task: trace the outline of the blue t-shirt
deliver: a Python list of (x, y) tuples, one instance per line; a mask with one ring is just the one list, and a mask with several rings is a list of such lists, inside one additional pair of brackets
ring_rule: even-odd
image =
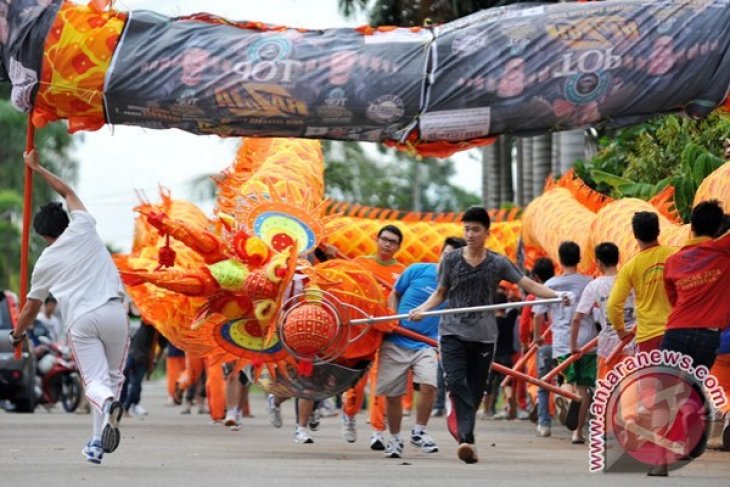
[[(400, 296), (397, 314), (407, 313), (412, 309), (424, 303), (437, 288), (438, 278), (437, 264), (429, 263), (418, 263), (410, 266), (401, 274), (394, 287), (395, 292)], [(404, 319), (400, 321), (401, 326), (434, 339), (438, 339), (438, 332), (439, 316), (425, 317), (422, 321), (414, 322)], [(399, 347), (414, 350), (430, 347), (428, 344), (393, 333), (384, 337)], [(444, 308), (443, 304), (435, 309)]]
[(721, 333), (721, 337), (720, 346), (718, 350), (717, 355), (726, 354), (730, 354), (730, 326)]

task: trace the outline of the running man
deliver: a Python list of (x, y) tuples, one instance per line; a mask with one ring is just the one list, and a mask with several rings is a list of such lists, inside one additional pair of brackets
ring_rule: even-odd
[(50, 187), (65, 199), (70, 215), (65, 212), (60, 203), (49, 203), (43, 206), (34, 217), (33, 228), (49, 245), (42, 253), (34, 268), (28, 298), (20, 314), (17, 330), (10, 332), (10, 343), (17, 344), (32, 324), (46, 297), (51, 293), (57, 300), (73, 352), (84, 382), (86, 395), (94, 408), (92, 438), (81, 452), (90, 463), (100, 464), (104, 453), (116, 451), (120, 441), (119, 422), (123, 413), (123, 407), (118, 398), (124, 380), (123, 369), (129, 341), (129, 323), (123, 304), (124, 291), (118, 272), (106, 247), (96, 231), (96, 223), (74, 191), (67, 183), (40, 165), (37, 153), (32, 151), (24, 155), (25, 163), (48, 183)]
[[(567, 302), (571, 301), (569, 293), (557, 293), (525, 276), (505, 257), (485, 248), (491, 222), (487, 211), (481, 207), (472, 207), (465, 211), (462, 218), (467, 246), (446, 254), (441, 263), (438, 288), (426, 302), (409, 313), (411, 322), (423, 319), (422, 313), (434, 309), (448, 299), (447, 309), (479, 306), (493, 304), (501, 279), (516, 283), (529, 293), (542, 298), (555, 298), (560, 295)], [(459, 443), (458, 458), (466, 463), (474, 463), (478, 461), (474, 435), (476, 413), (484, 393), (497, 339), (497, 325), (494, 311), (443, 315), (439, 323), (440, 351), (447, 389), (455, 410), (458, 431), (452, 432)]]

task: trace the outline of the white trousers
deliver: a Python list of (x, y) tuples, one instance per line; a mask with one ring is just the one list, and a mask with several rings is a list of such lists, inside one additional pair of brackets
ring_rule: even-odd
[(84, 383), (86, 396), (97, 412), (101, 413), (105, 401), (111, 397), (118, 399), (124, 379), (123, 370), (129, 344), (129, 322), (121, 300), (111, 300), (100, 307), (81, 316), (69, 329), (70, 342)]

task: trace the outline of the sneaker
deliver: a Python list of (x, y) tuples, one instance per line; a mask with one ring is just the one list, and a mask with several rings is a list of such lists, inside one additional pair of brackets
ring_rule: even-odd
[(104, 416), (101, 441), (101, 445), (105, 453), (110, 453), (116, 450), (120, 442), (119, 423), (122, 417), (124, 409), (120, 401), (110, 400), (104, 404)]
[(135, 404), (130, 407), (129, 412), (130, 416), (141, 417), (147, 415), (148, 415), (148, 411), (143, 408), (140, 404)]
[(551, 427), (546, 425), (538, 425), (537, 428), (537, 436), (540, 437), (550, 437), (551, 435)]
[(433, 439), (424, 431), (420, 433), (417, 433), (413, 430), (411, 430), (411, 445), (417, 448), (419, 448), (425, 453), (434, 453), (439, 451), (438, 447)]
[(561, 424), (566, 425), (567, 418), (568, 412), (568, 405), (566, 400), (561, 396), (557, 396), (555, 399), (555, 405), (558, 418)]
[(82, 450), (82, 454), (86, 459), (88, 461), (95, 464), (100, 464), (103, 456), (104, 451), (100, 441), (89, 441), (86, 446)]
[(403, 442), (391, 437), (388, 442), (385, 448), (384, 456), (387, 458), (402, 458), (404, 446)]
[(481, 411), (477, 413), (477, 418), (480, 420), (490, 420), (494, 419), (494, 414), (486, 411)]
[(509, 412), (505, 410), (504, 410), (495, 414), (490, 418), (493, 420), (503, 420), (512, 419), (510, 416)]
[(577, 444), (575, 445), (581, 444), (585, 444), (585, 440), (582, 435), (580, 431), (574, 431), (571, 440), (572, 444)]
[(314, 443), (314, 441), (305, 428), (297, 427), (295, 431), (294, 438), (295, 443), (305, 444), (309, 444)]
[(374, 430), (371, 435), (370, 442), (370, 449), (377, 451), (381, 451), (385, 450), (385, 439), (382, 431)]
[(192, 404), (188, 402), (186, 402), (184, 406), (182, 408), (180, 412), (180, 414), (191, 414)]
[(354, 443), (357, 438), (356, 421), (354, 417), (348, 416), (344, 414), (342, 416), (342, 436), (344, 440), (350, 443)]
[(280, 407), (275, 405), (275, 397), (273, 394), (269, 394), (267, 398), (267, 404), (270, 422), (273, 427), (278, 428), (282, 428), (283, 422), (281, 415), (281, 411)]
[(529, 412), (525, 410), (519, 409), (516, 416), (518, 420), (526, 420), (530, 419), (530, 414)]
[(478, 463), (478, 458), (475, 445), (467, 443), (461, 443), (457, 450), (457, 455), (459, 459), (468, 464)]
[(180, 388), (178, 383), (176, 381), (175, 385), (175, 389), (173, 393), (172, 400), (172, 402), (176, 405), (180, 405), (184, 402), (183, 401), (184, 390)]
[(656, 465), (651, 467), (650, 467), (647, 473), (648, 476), (652, 476), (667, 477), (668, 475), (668, 469), (667, 465)]
[(308, 425), (311, 431), (316, 431), (319, 429), (321, 421), (320, 422), (321, 414), (319, 410), (320, 409), (314, 409), (311, 415), (309, 420)]
[(235, 426), (239, 423), (236, 419), (236, 415), (234, 410), (228, 410), (225, 417), (224, 422), (224, 426), (229, 427), (233, 427)]

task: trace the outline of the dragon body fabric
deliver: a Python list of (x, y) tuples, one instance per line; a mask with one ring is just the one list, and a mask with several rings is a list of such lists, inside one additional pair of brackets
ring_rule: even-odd
[(58, 119), (68, 119), (70, 131), (98, 129), (106, 123), (134, 125), (157, 129), (178, 128), (199, 134), (379, 141), (438, 156), (490, 142), (499, 133), (526, 135), (600, 124), (619, 125), (635, 123), (658, 113), (683, 111), (700, 118), (724, 103), (730, 80), (730, 10), (727, 0), (634, 0), (511, 6), (486, 10), (440, 26), (424, 28), (367, 27), (312, 30), (282, 27), (250, 21), (231, 21), (205, 13), (171, 19), (149, 11), (120, 12), (108, 7), (109, 1), (95, 0), (89, 6), (55, 0), (0, 0), (0, 79), (13, 82), (12, 102), (21, 110), (32, 110), (36, 127)]

